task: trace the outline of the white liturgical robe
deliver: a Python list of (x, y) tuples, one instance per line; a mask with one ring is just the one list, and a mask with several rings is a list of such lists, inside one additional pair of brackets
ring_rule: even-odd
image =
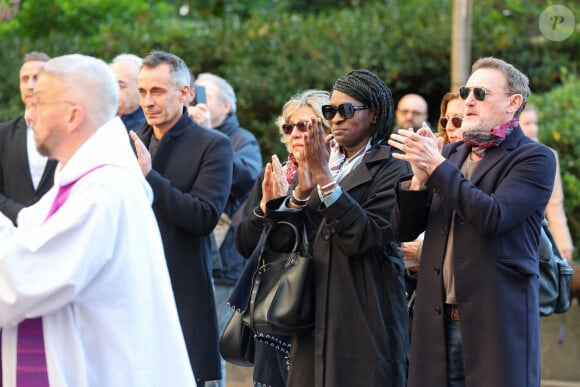
[[(18, 217), (18, 227), (14, 228), (7, 218), (0, 216), (0, 325), (2, 329), (2, 353), (3, 387), (15, 387), (16, 369), (17, 325), (24, 319), (42, 317), (48, 376), (51, 387), (182, 387), (195, 386), (195, 381), (188, 358), (175, 304), (161, 239), (151, 206), (153, 194), (141, 171), (130, 145), (126, 130), (118, 117), (104, 125), (80, 147), (66, 165), (57, 167), (54, 187), (36, 204), (21, 211)], [(73, 181), (88, 171), (98, 166), (75, 183), (62, 207), (45, 221), (59, 187)]]

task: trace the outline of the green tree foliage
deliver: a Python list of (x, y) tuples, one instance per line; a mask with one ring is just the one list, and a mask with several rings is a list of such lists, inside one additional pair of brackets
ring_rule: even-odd
[[(261, 144), (265, 160), (273, 153), (285, 154), (274, 121), (284, 102), (293, 94), (307, 88), (330, 89), (336, 78), (355, 68), (369, 68), (383, 78), (391, 88), (396, 99), (408, 92), (417, 92), (425, 96), (429, 104), (430, 120), (433, 126), (438, 118), (439, 99), (449, 89), (452, 12), (452, 0), (367, 0), (304, 0), (231, 2), (223, 0), (174, 0), (170, 1), (122, 0), (24, 0), (22, 12), (13, 21), (0, 23), (2, 46), (0, 57), (5, 76), (0, 88), (0, 121), (21, 114), (17, 73), (23, 54), (32, 50), (42, 50), (53, 56), (74, 52), (94, 55), (108, 61), (119, 53), (130, 52), (143, 56), (155, 48), (170, 51), (183, 58), (195, 74), (204, 71), (214, 72), (228, 79), (236, 90), (238, 98), (238, 115), (242, 124), (255, 133)], [(533, 93), (542, 94), (563, 83), (562, 67), (572, 74), (579, 74), (580, 35), (578, 31), (562, 42), (547, 41), (538, 28), (538, 18), (547, 5), (540, 0), (476, 0), (473, 9), (472, 59), (488, 55), (500, 57), (514, 64), (530, 77)], [(576, 211), (576, 200), (569, 190), (577, 188), (572, 176), (579, 176), (569, 163), (577, 159), (576, 141), (565, 147), (555, 146), (563, 159), (562, 168), (565, 175), (567, 204)], [(580, 3), (566, 5), (580, 18)], [(554, 112), (568, 113), (564, 108), (554, 105)], [(187, 12), (178, 13), (183, 5), (188, 5)]]
[(580, 80), (577, 76), (569, 75), (566, 69), (561, 69), (564, 76), (564, 84), (555, 88), (545, 94), (532, 96), (529, 101), (538, 109), (539, 125), (540, 129), (539, 136), (540, 141), (556, 150), (559, 155), (565, 198), (565, 206), (568, 217), (568, 223), (576, 245), (575, 258), (579, 257), (578, 250), (580, 246), (580, 132), (577, 128), (580, 122)]

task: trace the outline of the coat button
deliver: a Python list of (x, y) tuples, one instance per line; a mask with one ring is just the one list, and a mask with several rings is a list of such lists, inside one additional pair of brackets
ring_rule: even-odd
[(439, 266), (435, 266), (434, 269), (434, 273), (437, 275), (441, 274), (440, 273), (440, 268)]
[(435, 305), (434, 310), (438, 315), (442, 315), (441, 314), (442, 311), (440, 306), (436, 306)]

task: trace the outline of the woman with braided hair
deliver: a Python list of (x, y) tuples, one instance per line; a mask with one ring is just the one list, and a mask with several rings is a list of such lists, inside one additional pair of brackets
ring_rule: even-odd
[[(304, 145), (296, 173), (297, 182), (290, 194), (279, 195), (275, 189), (279, 175), (273, 167), (266, 172), (262, 186), (262, 200), (266, 203), (265, 218), (275, 221), (283, 220), (306, 226), (314, 260), (315, 319), (313, 332), (292, 337), (288, 386), (338, 387), (343, 386), (405, 386), (408, 343), (407, 313), (403, 279), (403, 261), (396, 249), (389, 220), (395, 202), (394, 185), (401, 177), (410, 173), (409, 165), (392, 157), (392, 150), (385, 144), (393, 116), (394, 104), (390, 90), (380, 78), (368, 70), (355, 70), (338, 79), (333, 86), (329, 104), (322, 107), (322, 114), (330, 123), (332, 135), (325, 136), (321, 118), (312, 116), (303, 135)], [(291, 241), (293, 236), (286, 227), (274, 228), (272, 241)]]

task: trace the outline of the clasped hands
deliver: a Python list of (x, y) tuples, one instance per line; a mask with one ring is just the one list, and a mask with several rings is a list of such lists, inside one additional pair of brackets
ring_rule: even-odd
[[(313, 117), (308, 123), (306, 131), (302, 135), (302, 139), (292, 138), (294, 155), (298, 166), (297, 170), (298, 182), (294, 189), (295, 198), (301, 200), (309, 198), (310, 193), (317, 184), (323, 186), (334, 181), (328, 165), (330, 150), (330, 142), (332, 135), (326, 135), (321, 120)], [(265, 212), (267, 202), (274, 199), (287, 196), (290, 186), (286, 174), (287, 165), (283, 167), (277, 155), (272, 155), (272, 161), (266, 164), (262, 188), (262, 199), (259, 207)], [(299, 146), (300, 142), (304, 146)]]
[(391, 135), (388, 144), (404, 153), (394, 153), (392, 157), (403, 160), (408, 161), (412, 167), (413, 175), (409, 189), (414, 190), (424, 189), (427, 181), (433, 172), (445, 159), (441, 154), (441, 150), (443, 146), (443, 139), (436, 137), (429, 127), (424, 123), (422, 127), (415, 132), (412, 128), (406, 129), (400, 129)]

